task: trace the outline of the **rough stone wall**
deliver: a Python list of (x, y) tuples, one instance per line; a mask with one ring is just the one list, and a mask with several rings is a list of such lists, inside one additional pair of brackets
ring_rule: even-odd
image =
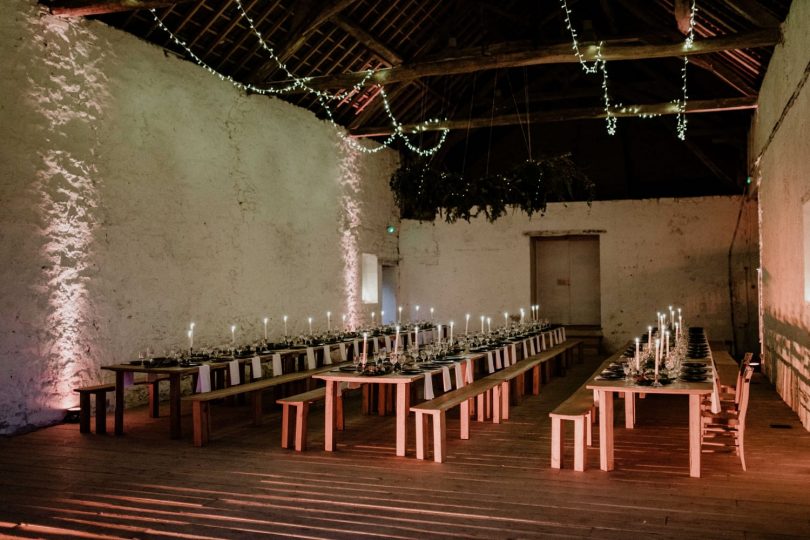
[(740, 197), (704, 198), (594, 202), (591, 208), (586, 203), (550, 204), (546, 216), (530, 219), (523, 213), (511, 214), (489, 225), (484, 218), (452, 224), (403, 221), (400, 239), (402, 297), (413, 303), (435, 306), (439, 317), (463, 322), (465, 312), (472, 312), (474, 328), (481, 324), (476, 319), (480, 313), (490, 314), (496, 322), (504, 311), (515, 313), (519, 307), (531, 305), (530, 238), (524, 233), (602, 230), (600, 236), (601, 314), (606, 347), (616, 349), (655, 321), (655, 311), (670, 304), (682, 306), (687, 323), (706, 327), (712, 340), (731, 340), (728, 276), (728, 253), (740, 205)]
[(761, 239), (762, 328), (764, 367), (785, 402), (796, 411), (805, 427), (810, 431), (810, 304), (804, 298), (805, 277), (802, 223), (802, 204), (810, 199), (810, 122), (810, 84), (806, 84), (810, 63), (810, 2), (794, 1), (783, 28), (784, 41), (776, 47), (761, 89), (751, 137), (751, 156), (755, 179), (758, 185)]
[(326, 310), (360, 317), (373, 306), (359, 306), (357, 254), (363, 250), (391, 260), (397, 257), (397, 237), (385, 235), (385, 226), (397, 217), (386, 183), (399, 158), (389, 149), (371, 156), (347, 150), (333, 128), (308, 112), (272, 98), (245, 95), (192, 64), (164, 54), (162, 50), (97, 22), (44, 17), (32, 0), (10, 0), (0, 4), (0, 125), (4, 126), (0, 141), (0, 244), (4, 258), (0, 273), (0, 435), (61, 420), (65, 408), (77, 402), (72, 387), (100, 380), (100, 366), (128, 360), (148, 346), (158, 351), (185, 345), (188, 322), (196, 321), (196, 345), (228, 343), (230, 325), (236, 323), (239, 342), (261, 338), (263, 316), (270, 316), (270, 333), (277, 337), (282, 331), (281, 315), (290, 315), (290, 331), (302, 330), (310, 314), (324, 327)]

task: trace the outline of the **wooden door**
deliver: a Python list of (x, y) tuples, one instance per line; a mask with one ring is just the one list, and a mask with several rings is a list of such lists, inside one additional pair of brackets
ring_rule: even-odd
[(601, 307), (599, 245), (599, 236), (575, 236), (545, 237), (534, 239), (535, 266), (535, 303), (539, 304), (541, 316), (555, 322), (570, 325), (601, 325)]

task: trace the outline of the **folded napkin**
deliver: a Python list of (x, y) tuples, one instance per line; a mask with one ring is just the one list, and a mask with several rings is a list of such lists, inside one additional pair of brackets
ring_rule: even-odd
[(282, 375), (283, 370), (282, 365), (282, 361), (280, 353), (274, 353), (272, 360), (272, 376), (278, 376)]
[(529, 356), (528, 350), (528, 346), (527, 342), (530, 340), (523, 340), (522, 344), (523, 350), (523, 357), (526, 358)]
[(347, 359), (346, 343), (342, 342), (339, 344), (340, 356), (342, 362), (346, 362), (348, 358)]
[(211, 386), (210, 365), (204, 364), (199, 366), (196, 390), (197, 393), (211, 392)]
[(353, 342), (353, 350), (354, 358), (359, 358), (360, 354), (359, 347), (359, 343), (357, 339), (356, 338)]
[(323, 345), (324, 361), (324, 365), (331, 365), (332, 363), (331, 353), (331, 349), (329, 345), (325, 345), (324, 347)]
[(306, 351), (307, 357), (307, 363), (308, 369), (316, 369), (317, 365), (314, 348), (312, 347), (307, 347)]
[(469, 384), (473, 382), (473, 364), (471, 359), (467, 359), (466, 362), (467, 362), (466, 367), (467, 365), (466, 376), (466, 383)]
[(430, 400), (434, 398), (432, 375), (430, 372), (426, 372), (424, 379), (424, 396), (425, 400)]
[(463, 363), (458, 363), (454, 365), (455, 371), (455, 375), (456, 387), (457, 389), (464, 386)]
[(385, 344), (385, 348), (390, 351), (392, 350), (392, 348), (391, 339), (389, 335), (385, 335), (384, 338)]
[(444, 366), (440, 369), (442, 370), (443, 384), (445, 392), (450, 391), (452, 388), (451, 376), (450, 373), (449, 366)]
[(512, 344), (511, 348), (512, 352), (512, 356), (511, 361), (512, 359), (512, 364), (515, 364), (517, 361), (517, 351), (516, 344)]
[(241, 381), (240, 376), (240, 368), (238, 360), (234, 360), (229, 362), (229, 370), (230, 384), (231, 386), (240, 384)]
[(503, 365), (501, 357), (501, 349), (497, 349), (496, 351), (495, 349), (495, 365), (497, 369), (502, 369)]
[(488, 373), (492, 373), (495, 371), (493, 363), (492, 351), (488, 351), (487, 354), (487, 359)]
[(529, 353), (532, 357), (533, 356), (537, 354), (536, 339), (538, 338), (534, 337), (533, 337), (529, 339)]
[(251, 361), (251, 375), (253, 379), (261, 378), (262, 374), (261, 361), (259, 356), (254, 356)]

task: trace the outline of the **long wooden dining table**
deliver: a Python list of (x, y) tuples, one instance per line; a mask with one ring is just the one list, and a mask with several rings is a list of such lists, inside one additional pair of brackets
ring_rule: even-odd
[[(187, 366), (155, 367), (147, 366), (136, 363), (125, 363), (106, 366), (102, 366), (102, 370), (115, 372), (115, 411), (114, 422), (116, 435), (124, 435), (124, 398), (126, 385), (126, 375), (138, 373), (159, 377), (168, 377), (170, 389), (169, 395), (170, 411), (170, 437), (174, 439), (182, 438), (181, 401), (181, 378), (197, 375), (199, 371), (199, 366)], [(308, 354), (305, 347), (276, 350), (269, 353), (258, 355), (262, 363), (272, 361), (274, 355), (278, 354), (284, 357)], [(214, 370), (226, 370), (232, 358), (223, 358), (205, 362)], [(246, 380), (245, 369), (252, 362), (252, 357), (235, 359), (241, 364), (242, 376)], [(330, 347), (339, 347), (341, 343), (334, 343)], [(351, 344), (350, 341), (343, 344)]]

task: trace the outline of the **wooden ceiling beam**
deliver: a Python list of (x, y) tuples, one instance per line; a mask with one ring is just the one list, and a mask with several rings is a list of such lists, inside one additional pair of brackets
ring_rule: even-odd
[[(419, 130), (420, 124), (403, 125), (402, 130), (407, 133), (417, 131), (430, 131), (486, 128), (490, 127), (515, 125), (527, 122), (527, 114), (507, 114), (490, 117), (443, 121), (431, 125), (423, 130)], [(691, 100), (687, 102), (686, 113), (706, 113), (753, 109), (757, 107), (757, 97), (738, 97), (707, 100)], [(595, 107), (536, 112), (531, 112), (529, 123), (548, 123), (594, 119), (604, 119), (606, 115), (604, 108)], [(615, 117), (636, 117), (650, 115), (672, 115), (678, 112), (678, 105), (667, 101), (666, 103), (633, 105), (620, 107), (611, 110)], [(351, 131), (352, 136), (359, 138), (390, 135), (392, 131), (390, 127), (367, 127)]]
[(49, 12), (53, 15), (63, 17), (77, 17), (99, 15), (145, 9), (155, 9), (175, 6), (175, 5), (199, 0), (77, 0), (53, 3), (49, 8)]
[[(561, 63), (576, 63), (579, 59), (572, 53), (570, 41), (559, 44), (525, 49), (497, 54), (489, 54), (487, 50), (482, 50), (478, 55), (459, 57), (456, 52), (445, 58), (380, 70), (374, 73), (369, 80), (369, 84), (385, 84), (408, 81), (426, 77), (466, 74), (486, 70)], [(772, 46), (779, 42), (781, 34), (779, 28), (772, 28), (743, 33), (696, 40), (692, 48), (685, 50), (683, 42), (660, 44), (645, 44), (609, 41), (604, 41), (601, 50), (601, 57), (607, 61), (618, 61), (690, 56), (731, 50)], [(308, 82), (309, 87), (320, 89), (348, 88), (366, 78), (366, 72), (354, 72), (333, 76), (312, 77)], [(598, 43), (580, 43), (580, 50), (587, 61), (595, 61)], [(280, 86), (288, 85), (289, 81), (275, 83)]]

